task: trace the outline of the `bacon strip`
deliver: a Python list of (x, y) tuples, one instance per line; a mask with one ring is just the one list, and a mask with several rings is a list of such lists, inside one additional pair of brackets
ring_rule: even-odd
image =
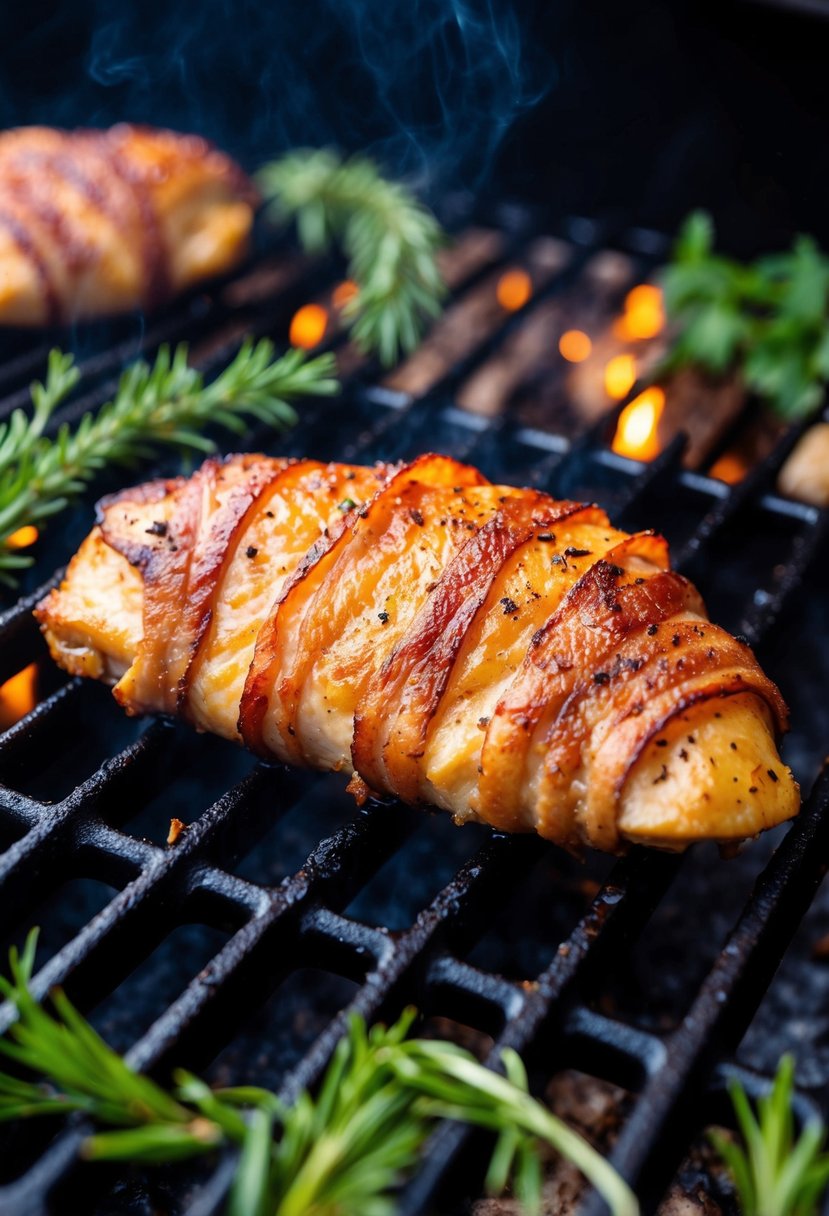
[(450, 680), (456, 658), (476, 614), (480, 611), (496, 578), (507, 559), (537, 533), (579, 514), (591, 513), (581, 504), (565, 501), (552, 504), (546, 495), (538, 493), (507, 500), (495, 515), (471, 537), (447, 567), (439, 583), (402, 640), (363, 691), (355, 718), (352, 752), (354, 766), (370, 787), (415, 802), (422, 782), (421, 762), (429, 726)]
[[(363, 510), (349, 512), (339, 530), (314, 546), (280, 597), (260, 633), (242, 700), (240, 730), (245, 742), (257, 752), (273, 751), (297, 764), (308, 761), (298, 730), (297, 720), (301, 695), (314, 658), (340, 633), (388, 564), (392, 563), (412, 534), (424, 528), (431, 490), (486, 484), (479, 471), (446, 458), (425, 456), (398, 471)], [(341, 672), (341, 680), (355, 682), (365, 675), (368, 655), (354, 654), (354, 666)]]

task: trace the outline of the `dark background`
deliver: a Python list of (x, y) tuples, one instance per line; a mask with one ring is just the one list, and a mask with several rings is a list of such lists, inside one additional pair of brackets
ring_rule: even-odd
[[(829, 119), (829, 23), (789, 7), (738, 0), (610, 0), (599, 4), (576, 0), (465, 0), (206, 0), (202, 3), (157, 0), (131, 5), (93, 0), (4, 4), (0, 53), (0, 124), (101, 125), (125, 118), (203, 131), (251, 167), (288, 146), (325, 143), (373, 151), (392, 172), (406, 173), (433, 199), (458, 188), (488, 195), (517, 195), (547, 204), (553, 212), (619, 217), (673, 231), (690, 208), (703, 204), (713, 211), (723, 244), (740, 253), (787, 242), (795, 231), (810, 231), (829, 244), (825, 183)], [(824, 0), (802, 0), (820, 14)]]

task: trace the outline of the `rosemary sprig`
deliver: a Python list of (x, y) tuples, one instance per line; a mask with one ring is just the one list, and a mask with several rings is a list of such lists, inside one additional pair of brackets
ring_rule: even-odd
[(378, 355), (385, 365), (393, 364), (400, 354), (414, 350), (428, 321), (440, 314), (445, 287), (434, 256), (445, 238), (436, 219), (403, 184), (385, 179), (371, 160), (359, 155), (344, 160), (330, 150), (296, 150), (261, 168), (257, 178), (272, 215), (281, 221), (295, 221), (301, 243), (308, 252), (323, 252), (336, 242), (342, 245), (348, 261), (348, 275), (358, 285), (358, 293), (345, 305), (344, 314), (351, 324), (353, 338), (361, 349)]
[(215, 447), (203, 430), (213, 424), (241, 434), (252, 419), (280, 429), (294, 424), (296, 416), (288, 401), (304, 396), (336, 393), (333, 357), (324, 354), (308, 361), (302, 351), (291, 351), (276, 360), (270, 340), (246, 341), (232, 362), (210, 383), (187, 363), (187, 345), (160, 349), (153, 365), (141, 360), (124, 371), (113, 399), (93, 414), (86, 414), (74, 429), (65, 423), (52, 438), (44, 433), (50, 418), (75, 387), (80, 375), (71, 356), (54, 349), (50, 354), (45, 382), (32, 385), (32, 416), (19, 408), (0, 428), (0, 581), (13, 582), (12, 572), (32, 563), (31, 557), (11, 550), (8, 538), (23, 525), (43, 523), (77, 497), (100, 470), (111, 465), (130, 466), (165, 446), (209, 452)]
[(732, 1174), (742, 1216), (817, 1216), (821, 1199), (829, 1183), (829, 1154), (824, 1148), (826, 1136), (825, 1127), (818, 1118), (808, 1122), (798, 1137), (795, 1132), (792, 1108), (794, 1081), (794, 1060), (789, 1054), (781, 1059), (771, 1091), (759, 1099), (754, 1111), (741, 1084), (735, 1080), (730, 1083), (729, 1091), (743, 1143), (739, 1144), (717, 1131), (709, 1132), (710, 1139)]
[(524, 1066), (515, 1052), (504, 1052), (505, 1077), (492, 1073), (455, 1044), (407, 1038), (416, 1013), (409, 1009), (393, 1026), (369, 1028), (356, 1016), (335, 1051), (316, 1096), (303, 1092), (293, 1106), (286, 1109), (272, 1092), (251, 1086), (214, 1090), (188, 1072), (174, 1073), (175, 1088), (170, 1092), (133, 1070), (103, 1041), (60, 991), (51, 993), (52, 1012), (43, 1009), (30, 993), (37, 933), (30, 934), (23, 953), (10, 952), (11, 979), (0, 978), (0, 993), (16, 1005), (18, 1016), (0, 1046), (22, 1075), (0, 1074), (0, 1121), (80, 1110), (102, 1127), (82, 1143), (85, 1159), (163, 1162), (200, 1155), (223, 1145), (238, 1146), (239, 1158), (227, 1216), (394, 1216), (395, 1190), (413, 1167), (437, 1119), (451, 1118), (486, 1128), (498, 1136), (486, 1180), (489, 1193), (499, 1193), (510, 1182), (529, 1213), (539, 1211), (542, 1181), (539, 1150), (546, 1143), (574, 1162), (605, 1199), (614, 1216), (638, 1216), (639, 1207), (631, 1191), (598, 1152), (529, 1094)]
[(762, 258), (747, 264), (713, 253), (714, 229), (709, 216), (699, 211), (689, 217), (682, 229), (670, 264), (663, 273), (664, 298), (673, 333), (670, 351), (654, 375), (665, 375), (689, 365), (715, 375), (738, 374), (746, 386), (786, 420), (806, 416), (821, 403), (829, 377), (829, 260), (808, 237), (798, 237), (790, 252)]

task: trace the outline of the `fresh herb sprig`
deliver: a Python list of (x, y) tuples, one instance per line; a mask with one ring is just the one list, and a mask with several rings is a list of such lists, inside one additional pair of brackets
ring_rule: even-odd
[(829, 1183), (829, 1154), (825, 1149), (826, 1132), (823, 1123), (817, 1118), (807, 1123), (798, 1136), (795, 1131), (792, 1109), (794, 1082), (794, 1059), (789, 1055), (782, 1057), (771, 1091), (759, 1099), (755, 1111), (740, 1083), (734, 1079), (728, 1087), (742, 1139), (742, 1145), (714, 1129), (708, 1134), (733, 1177), (742, 1216), (817, 1216), (821, 1199)]
[(673, 333), (670, 351), (654, 374), (660, 377), (690, 365), (717, 376), (736, 373), (747, 387), (786, 420), (806, 416), (821, 403), (829, 377), (829, 260), (808, 237), (799, 237), (790, 252), (761, 258), (746, 264), (714, 253), (714, 229), (708, 214), (696, 212), (684, 223), (671, 261), (662, 276), (666, 307)]
[(498, 1136), (487, 1176), (487, 1190), (498, 1194), (510, 1182), (529, 1213), (539, 1211), (542, 1183), (540, 1151), (545, 1143), (576, 1164), (605, 1199), (614, 1216), (638, 1216), (638, 1203), (629, 1188), (597, 1151), (529, 1094), (524, 1066), (515, 1052), (503, 1052), (504, 1077), (487, 1070), (466, 1051), (451, 1043), (407, 1038), (416, 1013), (409, 1009), (392, 1027), (368, 1027), (356, 1016), (335, 1051), (316, 1096), (304, 1091), (289, 1109), (272, 1092), (251, 1086), (213, 1090), (190, 1073), (176, 1072), (172, 1092), (135, 1072), (105, 1043), (59, 989), (51, 993), (51, 1012), (39, 1005), (30, 992), (37, 936), (30, 934), (22, 953), (10, 952), (10, 979), (0, 978), (0, 993), (16, 1006), (18, 1016), (0, 1045), (21, 1075), (0, 1074), (0, 1120), (81, 1111), (103, 1129), (83, 1140), (82, 1155), (89, 1160), (122, 1160), (161, 1163), (197, 1156), (221, 1146), (237, 1146), (239, 1158), (227, 1216), (394, 1216), (396, 1187), (413, 1167), (437, 1119), (455, 1119), (487, 1129)]
[(344, 307), (344, 315), (351, 325), (353, 338), (361, 349), (376, 354), (385, 365), (392, 365), (401, 353), (409, 353), (416, 347), (428, 321), (440, 314), (445, 287), (434, 255), (445, 239), (436, 218), (403, 184), (385, 179), (371, 160), (361, 155), (343, 159), (327, 149), (294, 151), (260, 169), (257, 179), (273, 216), (283, 222), (295, 220), (300, 241), (308, 253), (324, 252), (337, 242), (348, 258), (348, 273), (359, 289)]
[(275, 359), (273, 344), (265, 338), (256, 342), (246, 341), (230, 364), (212, 381), (206, 384), (202, 373), (188, 365), (186, 344), (161, 348), (153, 364), (138, 360), (123, 373), (113, 399), (96, 412), (85, 415), (74, 429), (65, 423), (52, 438), (45, 433), (49, 420), (76, 386), (80, 374), (71, 356), (54, 349), (50, 354), (45, 382), (32, 385), (32, 415), (19, 408), (0, 428), (0, 581), (13, 582), (13, 572), (31, 564), (31, 557), (13, 550), (7, 540), (22, 526), (43, 523), (77, 497), (100, 470), (113, 465), (130, 466), (155, 454), (163, 445), (209, 453), (215, 446), (203, 431), (214, 424), (240, 434), (253, 419), (279, 429), (292, 425), (297, 417), (288, 402), (304, 396), (332, 394), (338, 390), (332, 356), (324, 354), (309, 360), (302, 351), (293, 350)]

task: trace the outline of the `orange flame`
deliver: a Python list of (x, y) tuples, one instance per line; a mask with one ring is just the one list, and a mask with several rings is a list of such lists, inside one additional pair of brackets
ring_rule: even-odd
[(633, 288), (628, 294), (625, 300), (623, 315), (614, 323), (613, 331), (615, 336), (623, 340), (647, 340), (655, 337), (664, 329), (665, 319), (663, 296), (660, 288), (651, 284), (642, 284)]
[(637, 374), (636, 361), (632, 354), (627, 353), (615, 356), (609, 360), (605, 368), (604, 377), (605, 389), (609, 397), (615, 400), (620, 400), (625, 397), (635, 383)]
[(559, 343), (559, 352), (566, 361), (577, 363), (582, 362), (590, 356), (592, 349), (592, 341), (587, 334), (579, 330), (569, 330), (562, 334)]
[(37, 665), (32, 663), (0, 685), (0, 729), (7, 729), (31, 711), (37, 703)]
[(345, 280), (338, 284), (334, 289), (332, 293), (332, 303), (339, 311), (352, 299), (356, 297), (359, 293), (358, 285), (353, 280)]
[(497, 299), (502, 308), (508, 311), (515, 311), (523, 307), (532, 296), (532, 282), (529, 275), (522, 269), (513, 269), (504, 273), (499, 280), (496, 289)]
[(322, 340), (326, 332), (328, 321), (328, 314), (326, 309), (320, 305), (311, 303), (303, 306), (296, 312), (291, 322), (289, 332), (289, 340), (292, 346), (304, 349), (310, 349), (318, 345)]
[(6, 538), (6, 547), (14, 549), (21, 549), (29, 547), (35, 543), (40, 535), (37, 527), (33, 525), (27, 525), (22, 527)]
[(709, 476), (728, 484), (736, 484), (744, 478), (747, 472), (747, 466), (743, 459), (735, 453), (725, 453), (710, 467)]
[(623, 409), (619, 417), (616, 431), (612, 443), (612, 450), (618, 454), (642, 461), (650, 461), (659, 454), (658, 426), (664, 409), (665, 401), (664, 391), (659, 386), (651, 386), (640, 394)]

